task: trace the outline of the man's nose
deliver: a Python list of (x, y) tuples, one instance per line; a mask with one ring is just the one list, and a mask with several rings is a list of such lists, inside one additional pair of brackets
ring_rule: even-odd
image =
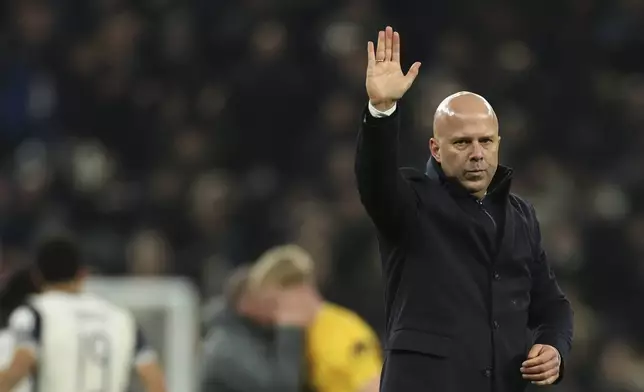
[(470, 157), (471, 160), (477, 161), (482, 160), (484, 156), (483, 153), (483, 148), (480, 143), (476, 142), (472, 143), (472, 151)]

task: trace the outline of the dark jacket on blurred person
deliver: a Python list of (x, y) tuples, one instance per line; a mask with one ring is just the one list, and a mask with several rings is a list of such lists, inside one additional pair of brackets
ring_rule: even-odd
[(305, 383), (303, 370), (304, 346), (304, 330), (299, 328), (277, 326), (273, 328), (260, 325), (240, 315), (230, 306), (224, 305), (210, 322), (210, 328), (205, 341), (201, 391), (206, 392), (300, 392)]
[(399, 123), (398, 110), (388, 118), (375, 118), (365, 109), (358, 141), (355, 172), (362, 201), (377, 229), (386, 288), (385, 301), (387, 322), (386, 335), (386, 357), (380, 389), (387, 392), (435, 391), (440, 392), (522, 392), (527, 385), (519, 371), (533, 343), (555, 346), (565, 364), (572, 342), (572, 308), (557, 283), (541, 246), (539, 226), (533, 207), (510, 191), (512, 169), (499, 166), (485, 198), (479, 202), (459, 184), (446, 177), (437, 162), (430, 160), (425, 174), (413, 169), (399, 169), (397, 156)]

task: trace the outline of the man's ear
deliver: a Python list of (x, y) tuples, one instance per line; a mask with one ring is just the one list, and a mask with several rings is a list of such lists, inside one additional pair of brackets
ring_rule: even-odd
[(440, 155), (440, 147), (438, 142), (436, 138), (431, 137), (429, 141), (429, 147), (432, 157), (439, 163), (441, 162)]

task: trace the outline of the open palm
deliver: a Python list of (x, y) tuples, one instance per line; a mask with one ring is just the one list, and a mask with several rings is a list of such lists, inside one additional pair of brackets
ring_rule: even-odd
[(388, 26), (384, 31), (379, 31), (377, 46), (374, 50), (374, 42), (368, 41), (368, 61), (366, 77), (366, 85), (367, 93), (372, 104), (380, 109), (386, 109), (390, 107), (405, 94), (412, 84), (418, 74), (420, 66), (419, 62), (414, 63), (409, 70), (407, 74), (403, 74), (400, 63), (400, 36), (398, 32), (394, 32), (392, 28)]

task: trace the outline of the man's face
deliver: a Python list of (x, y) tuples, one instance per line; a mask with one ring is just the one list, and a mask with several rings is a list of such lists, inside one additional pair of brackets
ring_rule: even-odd
[(448, 176), (456, 179), (472, 194), (478, 197), (483, 197), (497, 169), (500, 138), (498, 134), (498, 129), (494, 121), (488, 121), (480, 120), (462, 120), (458, 125), (439, 137), (430, 139), (430, 149), (434, 158), (440, 163), (444, 173)]

